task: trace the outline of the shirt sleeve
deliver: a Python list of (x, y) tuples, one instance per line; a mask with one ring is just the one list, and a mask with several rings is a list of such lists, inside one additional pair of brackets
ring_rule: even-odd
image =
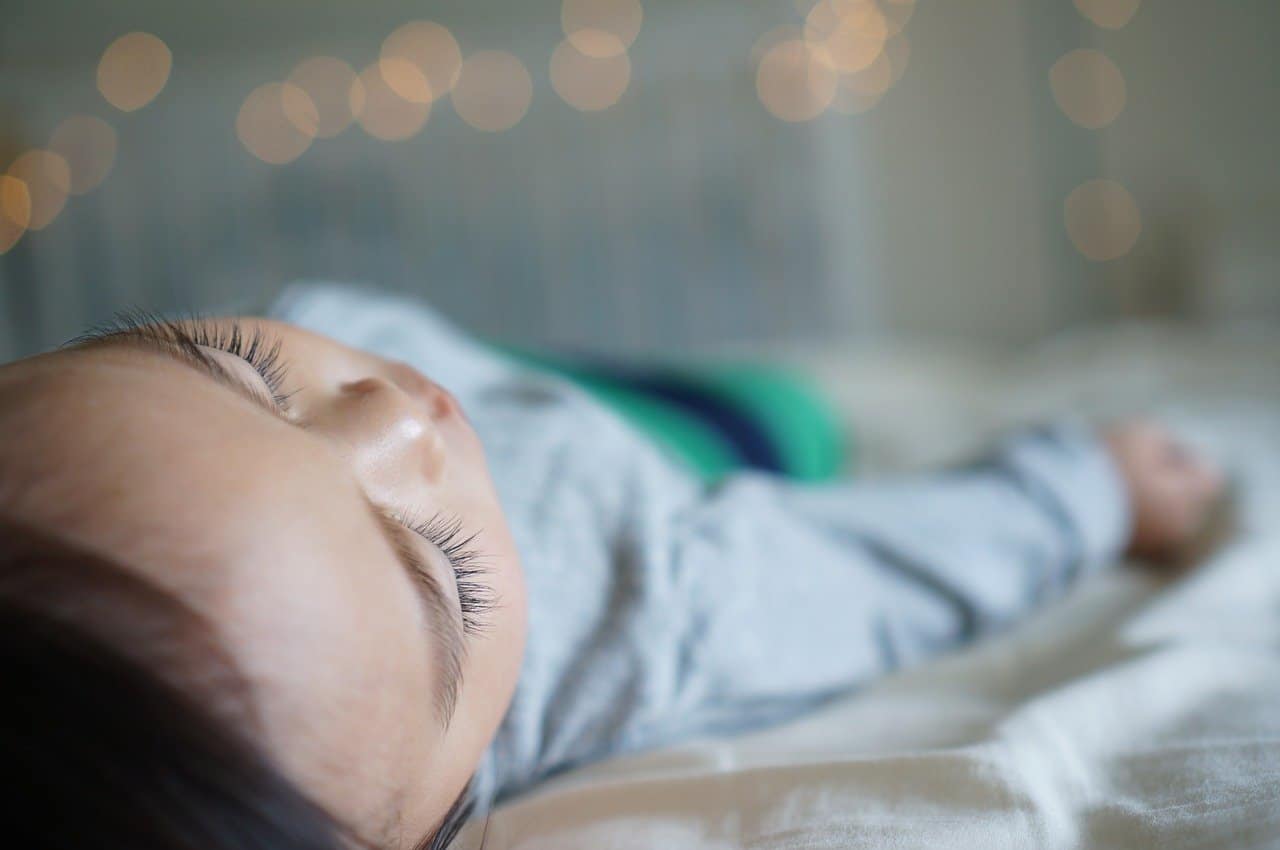
[(1007, 626), (1060, 592), (1080, 576), (1114, 562), (1127, 535), (1129, 520), (1126, 491), (1115, 467), (1091, 429), (1063, 423), (1020, 433), (973, 466), (897, 481), (857, 481), (813, 488), (753, 474), (739, 477), (714, 494), (688, 518), (680, 537), (682, 573), (699, 608), (686, 639), (690, 657), (684, 697), (707, 727), (730, 728), (754, 725), (774, 714), (857, 686), (880, 674), (962, 644), (980, 634)]
[(889, 572), (932, 584), (956, 601), (978, 628), (1012, 620), (1083, 574), (1114, 562), (1131, 524), (1127, 493), (1115, 465), (1091, 428), (1075, 423), (1060, 423), (1026, 430), (1001, 443), (989, 455), (964, 468), (897, 481), (859, 483), (828, 488), (781, 487), (778, 496), (798, 517), (837, 539), (847, 539), (878, 560)]

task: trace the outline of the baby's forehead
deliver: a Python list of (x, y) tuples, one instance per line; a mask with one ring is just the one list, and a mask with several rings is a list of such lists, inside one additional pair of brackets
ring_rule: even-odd
[(98, 509), (111, 507), (104, 499), (142, 493), (179, 473), (192, 474), (207, 466), (211, 472), (218, 465), (208, 462), (214, 457), (235, 456), (247, 439), (262, 440), (261, 424), (230, 403), (215, 385), (155, 354), (128, 349), (58, 351), (0, 367), (0, 503), (43, 494), (73, 505), (82, 499), (94, 500)]
[[(64, 351), (9, 365), (0, 370), (0, 510), (11, 517), (79, 539), (131, 564), (165, 563), (164, 578), (205, 587), (236, 578), (231, 566), (283, 536), (303, 548), (307, 537), (296, 532), (310, 517), (323, 516), (345, 482), (318, 445), (282, 427), (209, 380), (151, 353), (110, 348), (99, 351)], [(220, 569), (196, 569), (202, 562), (217, 562)]]
[(64, 510), (74, 505), (78, 493), (96, 500), (101, 479), (110, 475), (112, 467), (143, 449), (145, 441), (131, 439), (128, 428), (121, 430), (122, 420), (135, 417), (145, 384), (138, 373), (120, 375), (114, 363), (73, 351), (58, 351), (0, 366), (0, 510), (19, 515), (39, 509)]

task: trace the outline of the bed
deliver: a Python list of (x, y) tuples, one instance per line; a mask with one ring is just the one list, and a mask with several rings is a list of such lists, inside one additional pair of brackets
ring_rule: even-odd
[(881, 681), (790, 725), (735, 738), (702, 740), (573, 772), (469, 825), (457, 846), (505, 850), (623, 850), (627, 848), (1013, 848), (1247, 848), (1280, 846), (1280, 526), (1280, 343), (1266, 326), (1206, 329), (1131, 323), (1066, 335), (1027, 353), (898, 346), (798, 347), (774, 353), (815, 375), (844, 410), (864, 475), (949, 461), (1017, 422), (1064, 413), (1101, 417), (1152, 410), (1227, 466), (1235, 481), (1236, 529), (1198, 568), (1173, 581), (1126, 569), (1102, 573), (1032, 620), (986, 643)]

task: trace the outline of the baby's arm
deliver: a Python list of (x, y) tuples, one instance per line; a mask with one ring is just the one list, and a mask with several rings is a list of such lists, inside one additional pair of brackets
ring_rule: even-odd
[(1183, 502), (1207, 503), (1214, 475), (1150, 426), (1120, 426), (1100, 434), (1083, 426), (1061, 425), (1030, 430), (1008, 441), (982, 462), (958, 470), (895, 481), (860, 481), (820, 487), (796, 485), (763, 476), (743, 475), (707, 500), (681, 534), (681, 559), (695, 580), (691, 592), (705, 601), (705, 624), (692, 648), (694, 680), (710, 680), (703, 698), (725, 716), (744, 721), (773, 698), (789, 703), (847, 689), (896, 667), (922, 659), (1021, 618), (1082, 575), (1117, 561), (1122, 552), (1161, 553), (1184, 536), (1190, 525), (1158, 532), (1156, 519)]
[[(962, 468), (900, 480), (870, 481), (814, 490), (793, 489), (783, 495), (795, 510), (829, 537), (846, 542), (854, 553), (873, 560), (876, 570), (905, 590), (928, 592), (953, 617), (952, 630), (957, 640), (1014, 620), (1085, 573), (1114, 562), (1128, 544), (1133, 514), (1125, 477), (1106, 444), (1092, 430), (1073, 423), (1028, 429), (1003, 443), (979, 461)], [(883, 603), (892, 610), (896, 600), (887, 597)]]
[(1181, 446), (1165, 429), (1147, 421), (1118, 423), (1098, 431), (1073, 424), (1048, 426), (1025, 432), (1002, 444), (988, 458), (964, 469), (897, 483), (867, 483), (824, 491), (795, 490), (787, 496), (796, 508), (836, 536), (847, 535), (873, 551), (885, 569), (930, 585), (953, 600), (975, 628), (1011, 620), (1085, 572), (1116, 562), (1122, 553), (1155, 562), (1172, 556), (1200, 530), (1212, 502), (1222, 491), (1222, 476), (1214, 467)]

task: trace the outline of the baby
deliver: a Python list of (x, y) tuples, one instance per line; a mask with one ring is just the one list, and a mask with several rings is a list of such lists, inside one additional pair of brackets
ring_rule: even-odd
[(472, 807), (503, 799), (562, 769), (621, 752), (782, 721), (884, 674), (1016, 620), (1084, 574), (1114, 563), (1121, 552), (1159, 558), (1191, 538), (1222, 486), (1220, 474), (1151, 425), (1045, 427), (1014, 438), (981, 464), (923, 478), (813, 486), (745, 472), (709, 489), (611, 413), (562, 380), (520, 369), (410, 301), (336, 288), (295, 288), (264, 319), (128, 323), (55, 352), (0, 367), (0, 632), (13, 694), (0, 712), (0, 746), (22, 846), (188, 848), (444, 847)]

